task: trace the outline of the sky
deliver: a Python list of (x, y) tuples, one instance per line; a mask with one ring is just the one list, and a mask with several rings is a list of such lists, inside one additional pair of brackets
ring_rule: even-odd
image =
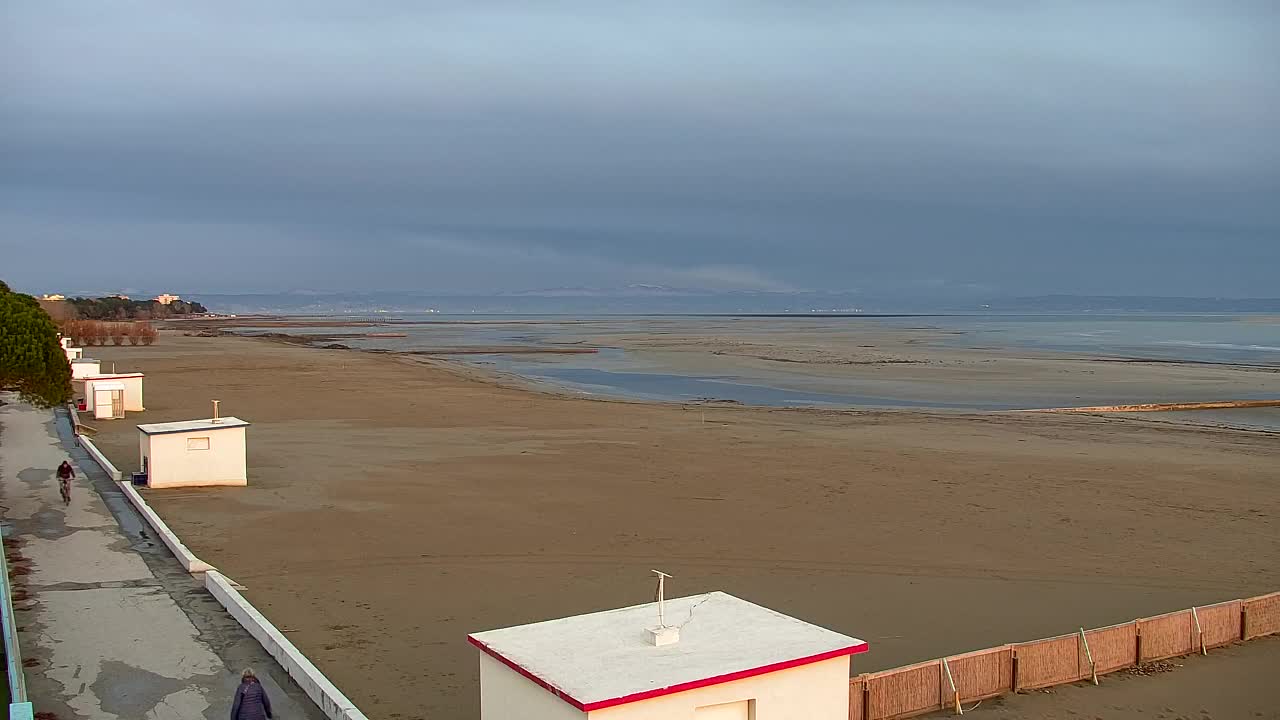
[(569, 286), (611, 287), (640, 283), (724, 290), (826, 290), (936, 297), (1080, 294), (1276, 297), (1280, 291), (1280, 2), (754, 2), (345, 2), (293, 0), (215, 2), (11, 0), (0, 5), (0, 278), (29, 291), (107, 290), (132, 287), (213, 292), (257, 292), (290, 289), (479, 292)]

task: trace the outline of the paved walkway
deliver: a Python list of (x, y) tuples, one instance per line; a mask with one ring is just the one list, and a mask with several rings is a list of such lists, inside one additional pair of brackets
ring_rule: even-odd
[[(113, 718), (157, 720), (228, 717), (232, 695), (243, 667), (254, 667), (272, 698), (276, 717), (291, 720), (324, 717), (263, 650), (172, 557), (147, 528), (108, 477), (78, 448), (73, 448), (66, 414), (34, 409), (0, 393), (0, 496), (7, 550), (14, 568), (16, 613), (29, 694), (37, 712), (53, 712), (59, 720)], [(53, 475), (58, 464), (69, 456), (78, 470), (70, 507), (63, 507)]]

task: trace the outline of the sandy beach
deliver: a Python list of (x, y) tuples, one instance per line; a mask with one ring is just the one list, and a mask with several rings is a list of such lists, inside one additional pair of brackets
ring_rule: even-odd
[[(648, 601), (650, 567), (673, 573), (673, 596), (720, 589), (868, 641), (872, 651), (854, 663), (858, 672), (1280, 589), (1280, 494), (1276, 435), (1087, 416), (695, 407), (580, 398), (533, 390), (456, 364), (427, 358), (321, 349), (235, 337), (187, 337), (168, 331), (154, 347), (95, 347), (88, 353), (124, 370), (146, 372), (146, 413), (96, 424), (101, 448), (126, 472), (138, 467), (135, 423), (208, 417), (210, 398), (221, 399), (223, 412), (249, 420), (249, 488), (148, 492), (148, 499), (197, 554), (246, 586), (250, 598), (372, 718), (478, 718), (477, 661), (465, 633)], [(1241, 675), (1235, 701), (1214, 717), (1246, 717), (1278, 701), (1254, 676)], [(1055, 368), (1027, 359), (1002, 364), (1008, 382)], [(1211, 368), (1170, 366), (1154, 372), (1195, 374), (1205, 382), (1233, 383)], [(1275, 665), (1275, 642), (1249, 656)], [(1093, 364), (1093, 371), (1127, 373), (1124, 365)], [(929, 365), (881, 365), (925, 373)], [(1275, 372), (1246, 375), (1274, 384)]]

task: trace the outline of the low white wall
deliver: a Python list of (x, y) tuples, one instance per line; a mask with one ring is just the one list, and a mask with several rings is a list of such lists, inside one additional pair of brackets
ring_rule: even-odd
[(281, 633), (243, 597), (221, 573), (212, 570), (205, 573), (205, 583), (208, 590), (289, 674), (325, 714), (331, 720), (367, 720), (366, 716), (347, 698)]
[(80, 435), (78, 439), (79, 443), (103, 470), (115, 481), (119, 482), (122, 477), (121, 473), (101, 452), (87, 436)]
[(123, 493), (145, 519), (152, 529), (176, 557), (181, 565), (190, 573), (198, 573), (214, 570), (214, 567), (196, 557), (167, 526), (161, 518), (149, 506), (145, 500), (129, 482), (121, 482), (120, 486)]

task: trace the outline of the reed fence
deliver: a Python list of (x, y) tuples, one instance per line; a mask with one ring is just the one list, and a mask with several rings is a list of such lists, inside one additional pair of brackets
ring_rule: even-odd
[(1280, 592), (1277, 592), (1243, 601), (1242, 614), (1242, 636), (1244, 640), (1248, 640), (1270, 634), (1280, 632)]
[(1235, 600), (1134, 620), (1126, 623), (1027, 642), (1005, 645), (877, 672), (858, 675), (850, 680), (849, 720), (895, 720), (951, 708), (963, 715), (963, 706), (1007, 693), (1084, 681), (1098, 682), (1098, 676), (1147, 663), (1209, 650), (1232, 643), (1280, 633), (1280, 592), (1242, 600)]

